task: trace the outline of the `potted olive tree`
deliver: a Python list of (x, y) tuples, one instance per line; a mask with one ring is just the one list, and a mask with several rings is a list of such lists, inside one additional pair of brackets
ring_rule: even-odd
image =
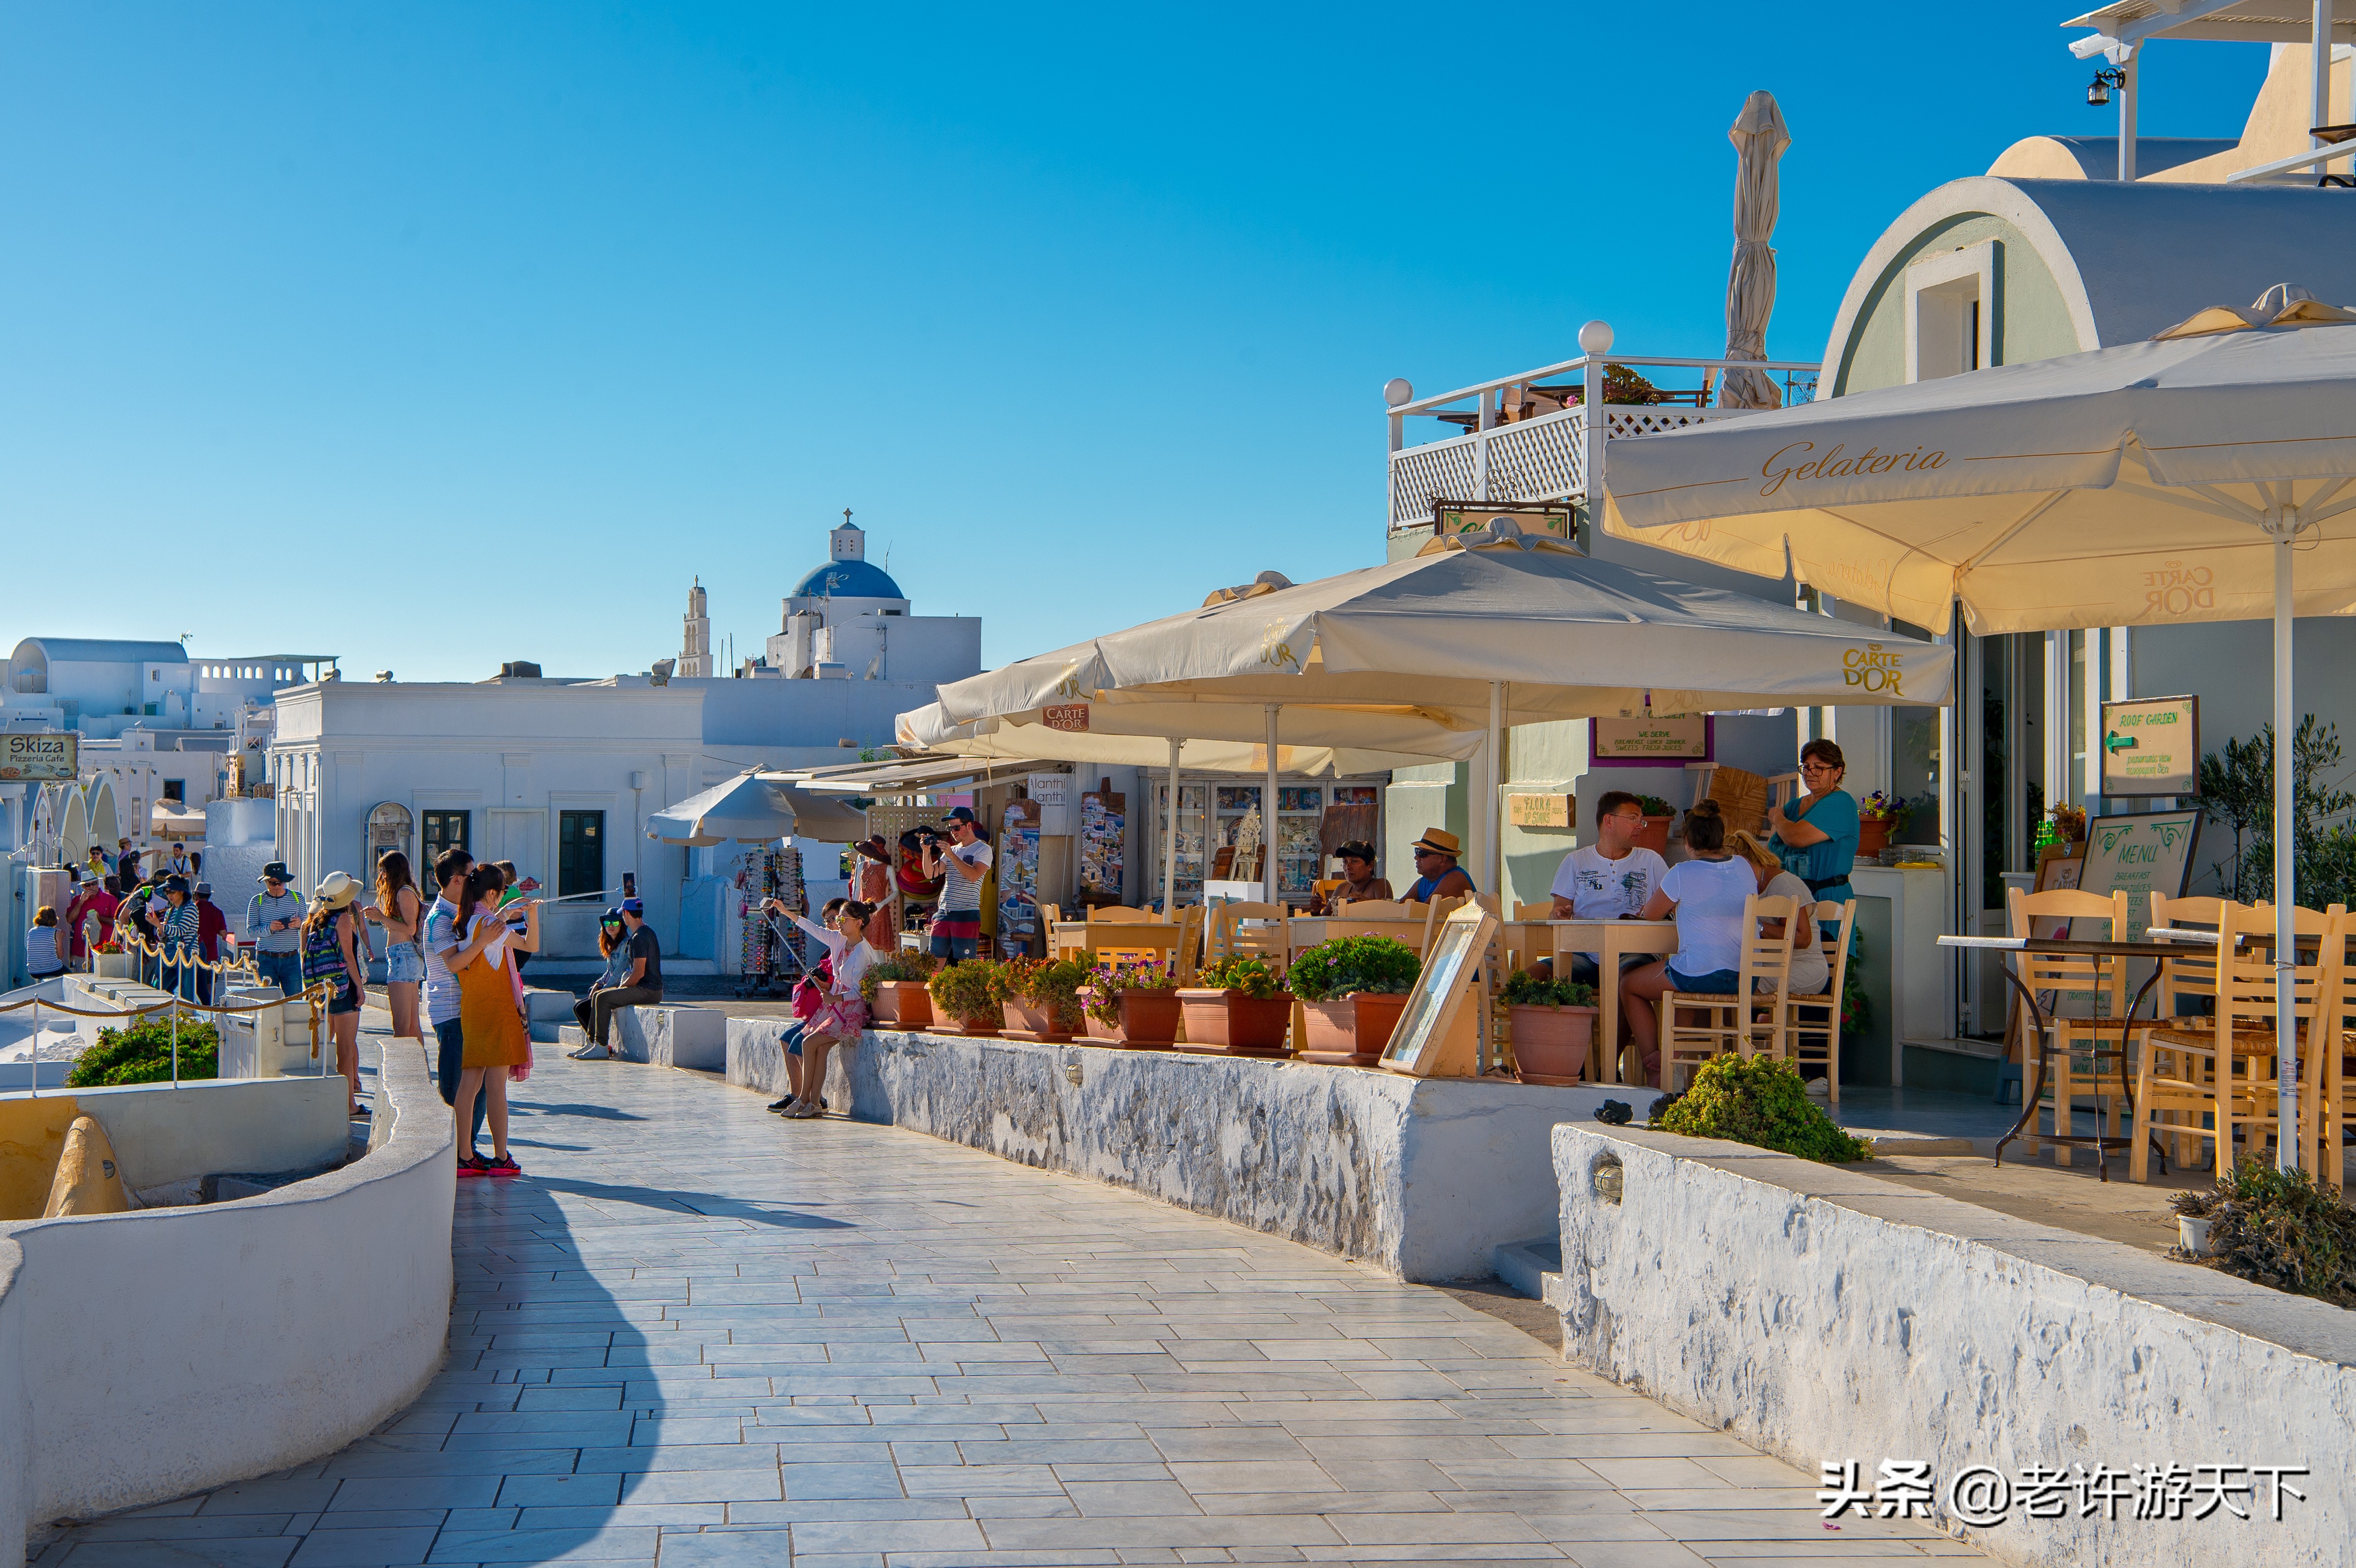
[(978, 958), (945, 965), (929, 979), (928, 989), (936, 1016), (954, 1019), (957, 1031), (974, 1036), (998, 1035), (1002, 1020), (1001, 969), (1005, 966), (994, 961)]
[(1662, 797), (1646, 794), (1641, 797), (1640, 805), (1644, 815), (1646, 826), (1634, 841), (1637, 847), (1651, 848), (1657, 854), (1666, 856), (1670, 830), (1676, 819), (1674, 808)]
[(1413, 947), (1386, 935), (1357, 935), (1335, 938), (1306, 949), (1296, 957), (1288, 974), (1289, 987), (1302, 1005), (1305, 1022), (1304, 1059), (1329, 1064), (1367, 1066), (1377, 1064), (1420, 971), (1420, 961)]
[(1198, 972), (1196, 987), (1180, 988), (1178, 992), (1189, 1049), (1238, 1055), (1284, 1055), (1292, 999), (1274, 969), (1259, 957), (1235, 955)]
[(1174, 1043), (1182, 1012), (1173, 967), (1157, 961), (1113, 962), (1097, 960), (1080, 994), (1091, 1025), (1088, 1039), (1133, 1049), (1167, 1050)]
[(1555, 1085), (1576, 1084), (1589, 1060), (1598, 1009), (1593, 1006), (1594, 987), (1569, 980), (1541, 980), (1517, 969), (1502, 987), (1502, 998), (1507, 1008), (1511, 1043), (1517, 1076), (1523, 1083)]
[(904, 1029), (922, 1029), (934, 1022), (934, 1012), (926, 982), (940, 967), (940, 961), (926, 952), (902, 951), (884, 957), (873, 965), (862, 979), (862, 991), (870, 1007), (873, 1021), (879, 1027), (895, 1025)]
[(1012, 960), (1001, 966), (1001, 1008), (1006, 1036), (1044, 1043), (1066, 1042), (1085, 1023), (1078, 990), (1089, 974), (1086, 964), (1076, 958)]

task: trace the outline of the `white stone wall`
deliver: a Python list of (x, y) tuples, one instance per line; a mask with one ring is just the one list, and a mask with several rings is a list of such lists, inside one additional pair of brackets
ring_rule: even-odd
[[(1369, 1264), (1409, 1281), (1488, 1276), (1494, 1246), (1548, 1232), (1556, 1214), (1548, 1134), (1558, 1121), (1590, 1115), (1609, 1091), (1413, 1079), (1387, 1072), (1102, 1048), (869, 1031), (855, 1047), (831, 1053), (826, 1094), (836, 1111), (963, 1144), (1020, 1163), (1089, 1177)], [(775, 1095), (786, 1092), (778, 1020), (731, 1019), (728, 1036), (729, 1081)]]
[(0, 1224), (0, 1563), (14, 1563), (26, 1522), (82, 1518), (161, 1501), (294, 1465), (352, 1442), (410, 1404), (443, 1362), (453, 1281), (450, 1236), (455, 1175), (450, 1119), (435, 1091), (423, 1050), (390, 1040), (380, 1075), (379, 1147), (348, 1168), (260, 1196), (199, 1208)]
[[(1974, 1544), (2006, 1563), (2121, 1568), (2337, 1568), (2351, 1560), (2349, 1471), (2356, 1421), (2356, 1315), (2116, 1243), (2077, 1235), (1844, 1169), (1720, 1142), (1569, 1124), (1554, 1132), (1564, 1263), (1558, 1290), (1566, 1357), (1815, 1473), (1823, 1462), (1857, 1459), (1869, 1478), (1882, 1459), (1927, 1459), (1940, 1482), (1979, 1464), (2016, 1477), (2024, 1466), (2309, 1465), (2313, 1471), (2282, 1522), (2213, 1518), (2201, 1521), (2022, 1518), (1967, 1533)], [(1594, 1177), (1616, 1161), (1622, 1196), (1612, 1202)]]

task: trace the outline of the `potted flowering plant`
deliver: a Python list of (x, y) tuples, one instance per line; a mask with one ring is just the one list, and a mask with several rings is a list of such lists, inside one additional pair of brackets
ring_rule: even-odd
[(955, 1019), (959, 1031), (969, 1035), (995, 1036), (1001, 1029), (1003, 998), (1000, 971), (1005, 966), (993, 961), (977, 958), (946, 965), (932, 976), (926, 986), (937, 1016)]
[(1094, 962), (1081, 995), (1087, 1016), (1094, 1022), (1088, 1038), (1136, 1049), (1167, 1049), (1174, 1042), (1181, 1014), (1174, 967), (1153, 960), (1108, 962), (1089, 955)]
[(1420, 959), (1411, 946), (1387, 936), (1359, 935), (1335, 938), (1304, 950), (1295, 960), (1287, 976), (1292, 994), (1302, 1003), (1305, 1024), (1304, 1058), (1314, 1061), (1363, 1066), (1377, 1063), (1420, 971)]
[(922, 1028), (934, 1022), (934, 1012), (926, 983), (940, 966), (940, 960), (927, 953), (903, 951), (885, 957), (874, 964), (862, 979), (861, 988), (877, 1025), (896, 1024), (907, 1029)]
[(1087, 965), (1076, 958), (1012, 960), (1001, 965), (1001, 1009), (1006, 1035), (1046, 1043), (1067, 1040), (1085, 1023), (1078, 990), (1088, 976)]
[(1591, 986), (1566, 980), (1542, 980), (1517, 969), (1502, 987), (1502, 998), (1507, 1008), (1511, 1043), (1517, 1076), (1524, 1083), (1565, 1085), (1578, 1082), (1590, 1053), (1597, 1009), (1593, 1005), (1594, 989)]
[(1858, 855), (1863, 858), (1878, 857), (1888, 845), (1893, 834), (1903, 831), (1912, 812), (1910, 804), (1877, 789), (1858, 803), (1859, 834)]
[(1178, 988), (1188, 1045), (1194, 1048), (1233, 1054), (1283, 1055), (1292, 1000), (1276, 972), (1258, 956), (1234, 955), (1199, 971), (1196, 987)]
[(1646, 825), (1635, 840), (1636, 846), (1653, 849), (1656, 854), (1666, 855), (1670, 829), (1675, 821), (1675, 810), (1663, 797), (1645, 794), (1640, 797), (1640, 805), (1644, 815)]

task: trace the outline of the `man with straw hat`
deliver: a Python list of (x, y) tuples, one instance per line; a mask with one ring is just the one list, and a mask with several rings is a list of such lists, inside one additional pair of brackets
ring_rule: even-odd
[(1468, 896), (1475, 891), (1473, 880), (1458, 864), (1461, 854), (1461, 841), (1455, 834), (1437, 828), (1428, 830), (1410, 847), (1419, 878), (1402, 896), (1402, 901), (1429, 902), (1438, 899)]

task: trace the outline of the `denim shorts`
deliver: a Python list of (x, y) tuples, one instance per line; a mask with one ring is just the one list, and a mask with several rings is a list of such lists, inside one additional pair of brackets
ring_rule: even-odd
[(353, 986), (347, 978), (330, 1001), (327, 1010), (330, 1017), (355, 1014), (362, 1009), (364, 995), (360, 988)]
[(414, 943), (395, 943), (389, 947), (386, 959), (388, 983), (422, 983), (425, 976), (424, 959)]
[(1686, 976), (1672, 965), (1665, 970), (1673, 990), (1683, 994), (1722, 996), (1739, 994), (1741, 988), (1741, 978), (1738, 971), (1723, 969), (1692, 976)]

